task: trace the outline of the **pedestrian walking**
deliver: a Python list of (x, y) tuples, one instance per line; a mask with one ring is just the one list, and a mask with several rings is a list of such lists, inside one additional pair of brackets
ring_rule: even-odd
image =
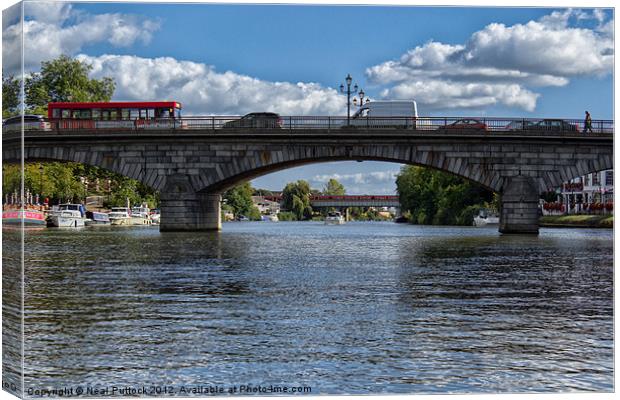
[(589, 130), (590, 133), (593, 133), (592, 126), (592, 121), (590, 113), (587, 111), (585, 111), (585, 115), (584, 128), (583, 133), (585, 134)]

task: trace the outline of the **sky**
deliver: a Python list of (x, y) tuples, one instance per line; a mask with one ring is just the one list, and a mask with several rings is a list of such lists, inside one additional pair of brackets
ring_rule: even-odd
[[(92, 78), (111, 77), (117, 82), (113, 100), (175, 100), (182, 103), (184, 115), (238, 115), (258, 111), (272, 111), (284, 115), (346, 115), (346, 97), (337, 90), (349, 73), (370, 99), (416, 99), (420, 116), (477, 116), (581, 118), (587, 109), (595, 119), (613, 119), (613, 61), (614, 55), (613, 10), (602, 8), (451, 7), (296, 5), (27, 2), (24, 6), (24, 63), (26, 73), (39, 70), (40, 63), (66, 53), (92, 65)], [(394, 177), (402, 167), (396, 163), (370, 162), (321, 163), (285, 170), (255, 179), (252, 186), (280, 191), (288, 181), (307, 179), (313, 188), (321, 189), (331, 177), (339, 180), (350, 194), (392, 194), (395, 190)], [(19, 74), (20, 23), (17, 7), (3, 11), (3, 74)]]

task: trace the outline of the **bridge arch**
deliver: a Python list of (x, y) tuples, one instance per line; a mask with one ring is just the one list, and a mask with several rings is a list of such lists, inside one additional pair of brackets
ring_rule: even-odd
[[(488, 190), (496, 192), (500, 190), (487, 184), (493, 180), (485, 175), (481, 176), (486, 179), (475, 180), (469, 170), (459, 171), (458, 168), (440, 168), (433, 165), (417, 163), (409, 160), (379, 157), (355, 157), (335, 156), (333, 157), (309, 158), (281, 162), (267, 163), (263, 165), (258, 165), (254, 168), (230, 176), (218, 181), (213, 184), (199, 190), (211, 193), (221, 193), (243, 182), (273, 173), (297, 167), (308, 165), (331, 162), (346, 161), (376, 161), (399, 164), (412, 165), (429, 168), (454, 175), (472, 182), (481, 186)], [(456, 166), (460, 165), (457, 162)]]

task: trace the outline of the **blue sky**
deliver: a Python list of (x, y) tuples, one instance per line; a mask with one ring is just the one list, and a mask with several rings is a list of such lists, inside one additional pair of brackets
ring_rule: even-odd
[[(415, 98), (421, 115), (470, 115), (581, 118), (587, 108), (596, 120), (613, 118), (613, 13), (608, 9), (362, 6), (259, 5), (111, 3), (64, 3), (28, 2), (25, 7), (26, 72), (37, 69), (41, 62), (65, 53), (93, 64), (93, 77), (112, 76), (117, 84), (115, 100), (151, 100), (174, 99), (183, 103), (186, 114), (242, 114), (253, 111), (276, 111), (283, 115), (346, 115), (346, 99), (336, 90), (348, 72), (371, 99)], [(267, 175), (253, 181), (253, 185), (279, 191), (290, 180), (307, 179), (318, 189), (331, 176), (341, 179), (350, 193), (391, 193), (395, 188), (393, 177), (400, 165), (375, 162), (343, 162), (311, 165)], [(3, 73), (16, 72), (17, 62), (10, 55), (16, 44), (15, 14), (4, 11), (3, 42)]]

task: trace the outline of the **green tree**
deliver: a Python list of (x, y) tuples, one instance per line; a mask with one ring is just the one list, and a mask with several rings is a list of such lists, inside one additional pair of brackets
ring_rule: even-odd
[(50, 191), (49, 195), (52, 199), (56, 199), (61, 202), (71, 202), (77, 199), (83, 199), (85, 192), (84, 187), (78, 179), (74, 175), (72, 165), (67, 165), (55, 162), (56, 163), (50, 163), (45, 169), (45, 177), (49, 184), (48, 190)]
[(236, 186), (226, 192), (223, 196), (223, 198), (228, 206), (232, 209), (233, 214), (236, 216), (243, 215), (252, 220), (260, 220), (261, 216), (259, 211), (252, 201), (252, 197), (254, 190), (249, 182), (244, 183)]
[(21, 170), (20, 165), (14, 164), (3, 164), (2, 169), (2, 184), (3, 202), (6, 198), (3, 196), (10, 195), (15, 192), (19, 193), (21, 185)]
[(25, 86), (26, 103), (29, 110), (36, 113), (45, 113), (49, 102), (83, 102), (110, 101), (115, 89), (115, 84), (112, 78), (106, 77), (99, 79), (90, 79), (89, 76), (92, 66), (84, 62), (63, 55), (56, 59), (42, 63), (41, 72), (33, 73), (26, 79)]
[(453, 175), (416, 166), (405, 166), (401, 170), (396, 180), (398, 194), (403, 210), (409, 212), (412, 222), (420, 224), (455, 225), (471, 225), (473, 216), (473, 209), (485, 207), (492, 207), (493, 193), (475, 184)]
[(288, 183), (283, 190), (282, 195), (282, 208), (293, 213), (298, 220), (310, 219), (312, 216), (312, 209), (310, 205), (310, 197), (311, 191), (309, 183), (304, 180), (299, 180), (294, 183)]
[(323, 195), (341, 196), (345, 195), (346, 191), (345, 188), (338, 180), (331, 178), (325, 186), (323, 190)]
[(4, 118), (19, 114), (19, 110), (20, 84), (19, 80), (12, 75), (3, 77), (2, 84), (2, 113)]

